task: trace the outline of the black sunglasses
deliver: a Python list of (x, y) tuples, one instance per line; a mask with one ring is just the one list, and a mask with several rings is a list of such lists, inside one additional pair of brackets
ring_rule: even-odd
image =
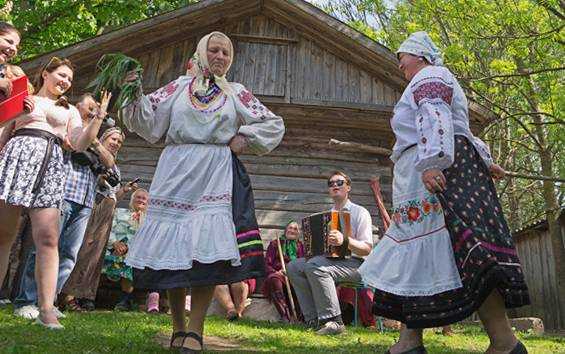
[(343, 186), (346, 181), (341, 179), (340, 180), (328, 181), (328, 187), (338, 186), (339, 187)]

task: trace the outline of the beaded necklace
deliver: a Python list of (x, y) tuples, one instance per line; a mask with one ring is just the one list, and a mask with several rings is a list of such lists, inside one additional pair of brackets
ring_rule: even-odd
[[(216, 84), (212, 84), (208, 90), (205, 95), (201, 96), (194, 92), (193, 87), (196, 77), (194, 77), (191, 82), (189, 86), (189, 97), (192, 107), (200, 112), (205, 113), (213, 113), (219, 110), (223, 107), (227, 100), (227, 96)], [(217, 103), (220, 98), (220, 102), (218, 105)]]

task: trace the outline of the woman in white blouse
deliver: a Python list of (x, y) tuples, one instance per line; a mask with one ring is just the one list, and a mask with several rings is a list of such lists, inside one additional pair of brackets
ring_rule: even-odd
[(62, 146), (63, 141), (68, 140), (76, 151), (84, 151), (95, 138), (106, 113), (105, 108), (101, 109), (92, 121), (84, 128), (78, 110), (61, 97), (72, 85), (74, 67), (69, 60), (53, 57), (41, 71), (39, 79), (39, 90), (34, 97), (34, 110), (21, 116), (0, 130), (0, 282), (4, 279), (11, 244), (15, 238), (21, 213), (24, 207), (29, 210), (37, 256), (36, 276), (40, 314), (37, 319), (38, 323), (52, 329), (62, 329), (53, 306), (56, 289), (58, 266), (59, 208), (63, 199), (65, 180)]
[(468, 104), (462, 89), (452, 73), (442, 65), (441, 54), (425, 32), (418, 32), (411, 35), (398, 49), (400, 68), (410, 82), (395, 107), (391, 125), (396, 137), (392, 158), (395, 163), (394, 171), (392, 224), (360, 269), (364, 282), (376, 289), (373, 309), (376, 314), (401, 321), (404, 325), (399, 342), (390, 348), (390, 353), (426, 353), (422, 340), (422, 328), (447, 325), (462, 320), (477, 310), (491, 341), (487, 353), (525, 353), (527, 349), (515, 338), (506, 316), (505, 309), (529, 304), (528, 292), (513, 242), (499, 203), (492, 177), (504, 177), (504, 170), (493, 162), (487, 146), (472, 134), (469, 125)]
[[(131, 245), (126, 262), (134, 268), (133, 280), (136, 288), (167, 290), (173, 319), (173, 335), (170, 346), (185, 352), (201, 351), (202, 347), (203, 322), (215, 285), (231, 283), (264, 275), (263, 249), (254, 212), (253, 198), (248, 175), (235, 155), (245, 150), (261, 154), (269, 152), (279, 144), (284, 134), (284, 122), (264, 106), (243, 85), (227, 82), (225, 76), (233, 60), (233, 47), (229, 38), (221, 32), (212, 32), (201, 39), (189, 64), (187, 73), (164, 87), (124, 108), (123, 113), (125, 126), (153, 144), (164, 137), (166, 146), (159, 160), (150, 190), (150, 200), (146, 218)], [(192, 308), (189, 325), (185, 325), (184, 305), (187, 286), (191, 288)]]

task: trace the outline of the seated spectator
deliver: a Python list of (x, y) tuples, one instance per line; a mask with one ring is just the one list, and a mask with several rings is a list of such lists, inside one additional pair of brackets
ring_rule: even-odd
[(102, 273), (106, 275), (109, 280), (119, 282), (122, 290), (122, 295), (119, 301), (113, 308), (118, 311), (127, 311), (132, 310), (134, 305), (133, 292), (133, 283), (132, 268), (125, 263), (125, 258), (128, 251), (128, 244), (135, 234), (145, 217), (148, 199), (148, 192), (144, 189), (138, 189), (132, 194), (129, 206), (129, 209), (116, 209), (104, 259), (104, 263)]
[(226, 312), (226, 318), (230, 321), (234, 321), (242, 317), (242, 315), (246, 307), (250, 302), (249, 295), (255, 291), (256, 283), (256, 279), (247, 279), (243, 281), (226, 285), (216, 285), (214, 292), (214, 297)]
[[(277, 240), (272, 240), (268, 247), (266, 254), (266, 278), (263, 284), (263, 293), (276, 308), (283, 321), (289, 322), (293, 319), (290, 304), (290, 294), (288, 294), (286, 287), (286, 276), (283, 272), (280, 257), (278, 244)], [(285, 264), (298, 258), (304, 257), (304, 250), (303, 243), (298, 239), (299, 233), (299, 227), (297, 222), (291, 220), (286, 227), (283, 237), (280, 238), (281, 248), (283, 255)], [(295, 311), (299, 312), (297, 307), (298, 301), (294, 298)]]

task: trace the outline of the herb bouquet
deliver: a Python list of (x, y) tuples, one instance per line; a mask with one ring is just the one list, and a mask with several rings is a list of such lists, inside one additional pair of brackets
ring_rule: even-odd
[[(105, 90), (112, 93), (112, 98), (109, 104), (108, 111), (115, 109), (118, 113), (119, 123), (121, 124), (120, 110), (128, 104), (138, 99), (142, 93), (142, 79), (141, 75), (143, 71), (141, 64), (136, 60), (121, 53), (114, 53), (112, 54), (106, 54), (98, 61), (97, 66), (98, 75), (87, 87), (93, 91), (97, 99), (100, 99), (101, 92)], [(137, 72), (137, 80), (124, 83), (126, 76), (131, 71)]]

